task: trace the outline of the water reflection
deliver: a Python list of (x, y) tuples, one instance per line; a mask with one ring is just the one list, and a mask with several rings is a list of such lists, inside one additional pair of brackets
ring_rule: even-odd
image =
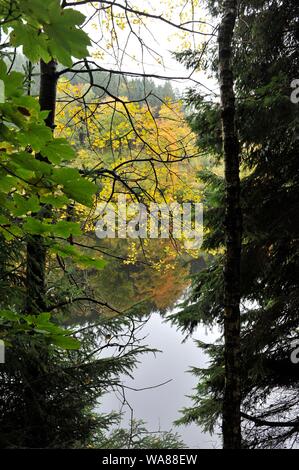
[[(150, 347), (162, 350), (156, 356), (149, 354), (142, 357), (138, 366), (134, 373), (134, 379), (124, 378), (125, 385), (134, 389), (144, 389), (139, 391), (126, 389), (126, 398), (133, 410), (135, 419), (141, 419), (147, 422), (148, 431), (167, 430), (173, 428), (173, 421), (180, 417), (179, 409), (191, 405), (191, 400), (185, 395), (189, 395), (196, 384), (196, 379), (188, 370), (191, 366), (204, 367), (207, 361), (207, 356), (196, 345), (193, 339), (189, 339), (183, 343), (184, 336), (166, 321), (157, 313), (153, 313), (142, 330), (142, 336), (147, 336), (146, 342)], [(215, 448), (220, 447), (220, 441), (217, 435), (211, 436), (202, 432), (197, 425), (181, 426), (175, 429), (182, 437), (188, 448)], [(129, 426), (131, 411), (128, 406), (122, 407), (122, 398), (116, 393), (111, 393), (102, 400), (101, 411), (123, 410), (124, 414), (122, 425)], [(208, 331), (203, 327), (199, 327), (194, 333), (193, 338), (209, 342), (214, 341), (220, 334), (216, 331)], [(143, 390), (149, 387), (163, 383), (168, 380), (172, 381), (160, 387)]]

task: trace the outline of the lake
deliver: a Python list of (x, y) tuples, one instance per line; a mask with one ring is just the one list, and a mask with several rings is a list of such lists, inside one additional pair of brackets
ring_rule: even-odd
[[(142, 336), (146, 336), (146, 342), (151, 348), (160, 349), (162, 353), (143, 355), (134, 374), (134, 380), (124, 377), (124, 384), (135, 389), (142, 389), (155, 386), (171, 380), (171, 382), (156, 388), (138, 391), (126, 390), (126, 398), (134, 411), (134, 419), (141, 419), (146, 422), (148, 431), (167, 431), (171, 429), (180, 434), (188, 448), (221, 448), (221, 441), (217, 434), (212, 436), (202, 431), (199, 426), (194, 424), (187, 426), (174, 426), (173, 422), (180, 417), (179, 409), (192, 405), (191, 399), (187, 397), (192, 391), (196, 384), (196, 379), (188, 370), (191, 366), (204, 367), (207, 363), (207, 356), (196, 345), (193, 340), (197, 339), (208, 342), (214, 342), (220, 334), (215, 330), (209, 331), (203, 326), (198, 327), (192, 337), (183, 342), (185, 336), (168, 322), (163, 319), (159, 313), (152, 313), (141, 332)], [(112, 410), (120, 410), (122, 406), (118, 394), (110, 393), (102, 399), (101, 411), (108, 412)], [(123, 427), (128, 427), (132, 411), (127, 407), (122, 423)]]

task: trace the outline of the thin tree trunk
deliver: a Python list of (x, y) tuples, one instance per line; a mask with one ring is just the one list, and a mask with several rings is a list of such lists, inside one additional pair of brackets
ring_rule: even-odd
[[(36, 235), (31, 237), (27, 244), (27, 262), (26, 285), (27, 290), (26, 301), (26, 311), (32, 313), (37, 313), (43, 311), (46, 306), (45, 277), (46, 257), (47, 250), (42, 237)], [(45, 121), (47, 126), (54, 130), (57, 82), (56, 61), (52, 60), (47, 64), (42, 61), (40, 63), (40, 73), (41, 71), (40, 84), (39, 101), (41, 110), (48, 110), (49, 114)], [(45, 206), (36, 216), (41, 219), (46, 215), (48, 210)], [(42, 159), (39, 155), (37, 158)]]
[[(24, 393), (24, 401), (26, 404), (28, 412), (28, 423), (30, 423), (25, 439), (25, 447), (46, 447), (48, 442), (47, 429), (47, 417), (44, 410), (44, 389), (42, 377), (43, 373), (42, 365), (47, 358), (47, 350), (41, 348), (39, 352), (39, 359), (33, 358), (29, 354), (26, 365), (27, 369), (25, 375), (27, 386)], [(27, 241), (27, 261), (26, 284), (27, 291), (26, 300), (26, 313), (38, 314), (46, 309), (46, 285), (45, 281), (47, 249), (42, 236), (34, 235)], [(49, 113), (45, 121), (47, 126), (54, 130), (54, 126), (56, 99), (57, 78), (56, 71), (56, 62), (53, 60), (47, 64), (41, 61), (40, 66), (40, 70), (41, 74), (39, 100), (41, 110), (48, 110)], [(41, 220), (45, 217), (49, 216), (51, 210), (49, 206), (45, 206), (34, 216)], [(36, 155), (38, 159), (48, 162), (51, 163), (41, 155)]]
[(225, 386), (223, 406), (223, 417), (222, 428), (224, 449), (236, 449), (241, 447), (240, 410), (241, 397), (240, 388), (240, 267), (241, 253), (242, 219), (240, 203), (239, 152), (239, 145), (235, 123), (235, 99), (233, 86), (234, 82), (232, 68), (232, 44), (237, 11), (237, 0), (223, 0), (223, 15), (220, 26), (218, 38), (219, 52), (219, 73), (221, 96), (221, 111), (223, 135), (223, 146), (225, 166), (226, 198), (225, 228), (226, 246), (224, 273), (224, 329), (225, 351)]

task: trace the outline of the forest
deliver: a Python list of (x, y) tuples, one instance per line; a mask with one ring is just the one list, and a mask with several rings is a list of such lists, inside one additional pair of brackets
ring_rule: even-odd
[(267, 450), (299, 448), (299, 101), (299, 6), (295, 0), (0, 0), (0, 449), (51, 449), (112, 450), (168, 449), (183, 458), (188, 449)]

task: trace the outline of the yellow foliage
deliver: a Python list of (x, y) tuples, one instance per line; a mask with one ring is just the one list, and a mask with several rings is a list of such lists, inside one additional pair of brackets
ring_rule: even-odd
[[(196, 175), (200, 167), (195, 135), (191, 132), (184, 115), (181, 102), (172, 102), (168, 99), (159, 110), (151, 109), (145, 104), (130, 101), (124, 96), (113, 101), (109, 96), (104, 99), (96, 97), (85, 84), (72, 85), (68, 80), (62, 80), (58, 85), (59, 100), (57, 106), (57, 126), (55, 132), (57, 137), (67, 137), (77, 150), (77, 157), (71, 165), (89, 171), (101, 171), (100, 176), (95, 178), (100, 187), (98, 202), (117, 200), (118, 194), (125, 193), (146, 204), (154, 201), (158, 203), (185, 202), (201, 202), (201, 191)], [(133, 243), (127, 263), (134, 263), (137, 257)], [(91, 229), (93, 222), (93, 215), (86, 212), (86, 219), (85, 227)]]

